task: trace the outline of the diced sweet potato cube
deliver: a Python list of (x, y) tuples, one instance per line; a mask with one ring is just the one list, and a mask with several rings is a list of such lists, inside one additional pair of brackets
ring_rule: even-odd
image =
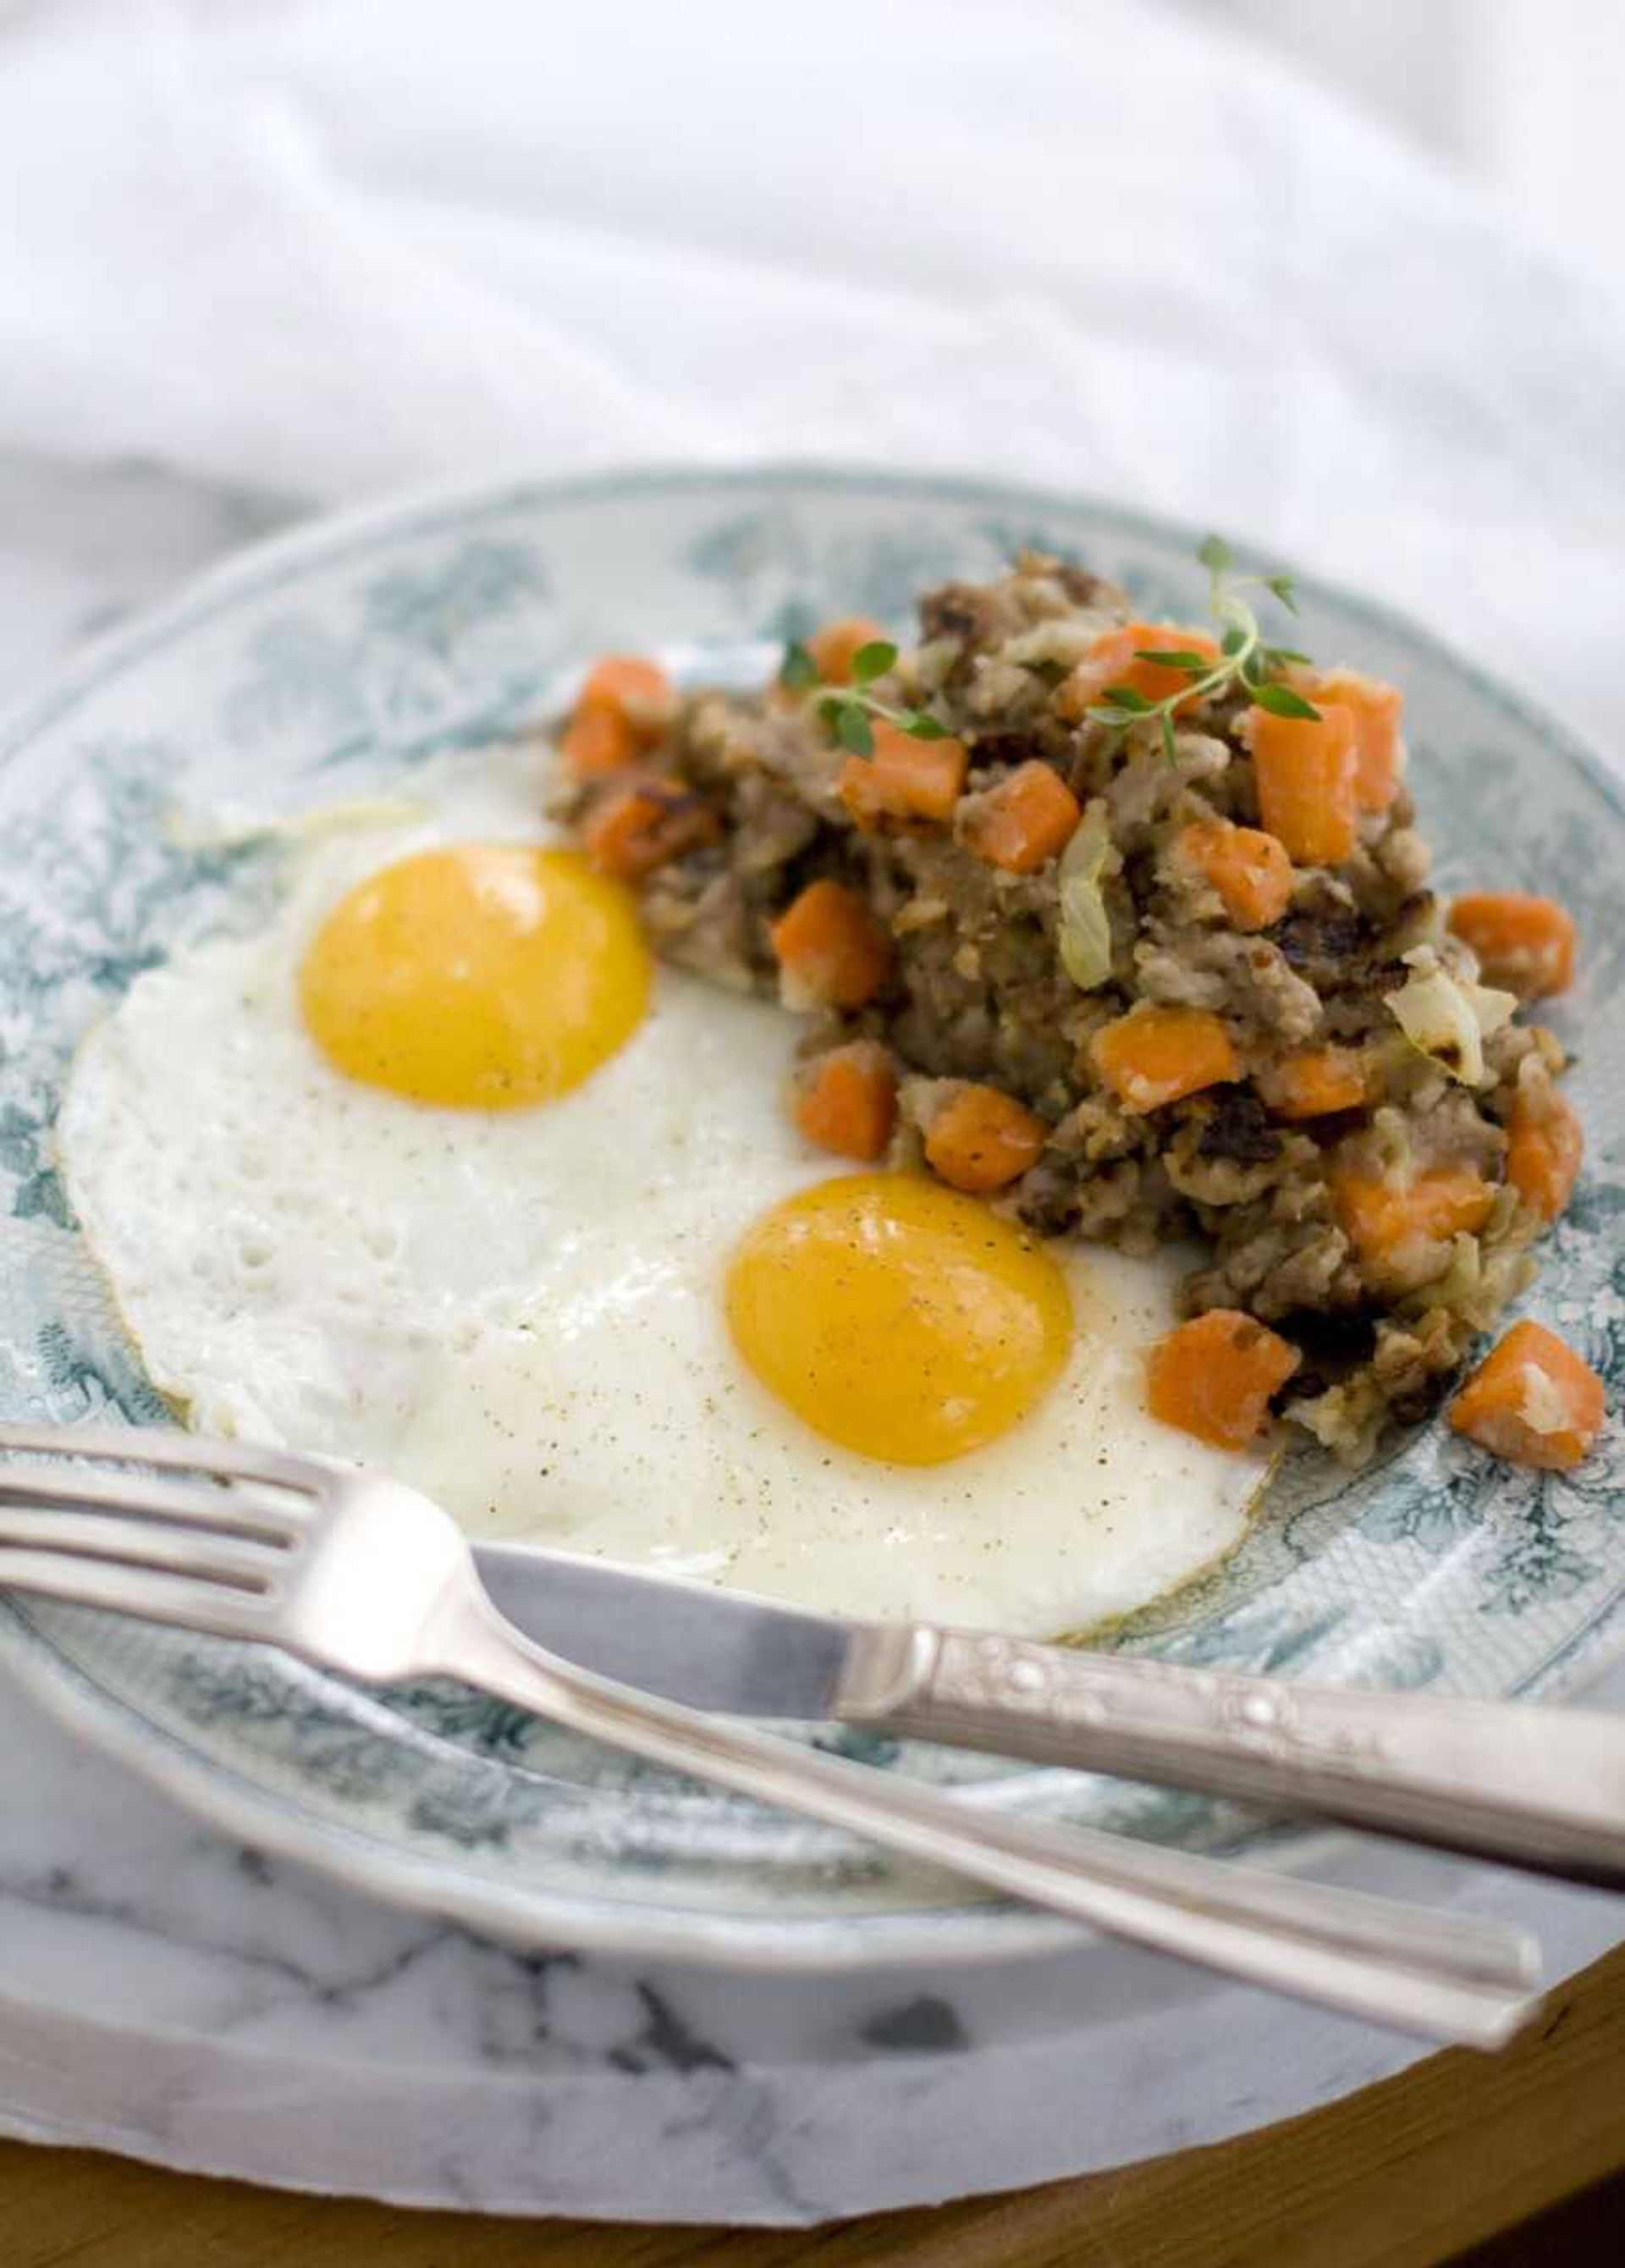
[(1476, 1173), (1464, 1167), (1440, 1167), (1402, 1179), (1392, 1179), (1338, 1166), (1327, 1176), (1335, 1215), (1365, 1273), (1379, 1287), (1402, 1291), (1427, 1279), (1443, 1262), (1445, 1248), (1458, 1232), (1476, 1233), (1489, 1217), (1496, 1193)]
[(1357, 755), (1356, 793), (1359, 809), (1373, 812), (1387, 809), (1399, 787), (1400, 722), (1404, 696), (1398, 687), (1352, 670), (1338, 669), (1325, 673), (1299, 669), (1290, 672), (1290, 682), (1315, 705), (1335, 704), (1348, 708), (1353, 718)]
[(1356, 1049), (1330, 1046), (1286, 1056), (1259, 1074), (1256, 1085), (1275, 1116), (1290, 1120), (1306, 1120), (1357, 1108), (1366, 1101), (1368, 1071), (1364, 1056)]
[(901, 822), (941, 822), (951, 819), (963, 787), (968, 759), (964, 743), (951, 736), (930, 741), (916, 739), (881, 718), (872, 723), (873, 749), (869, 756), (848, 755), (836, 783), (842, 800), (859, 828), (872, 830), (888, 820)]
[(672, 682), (663, 666), (647, 659), (635, 656), (612, 656), (600, 659), (587, 672), (576, 703), (575, 715), (599, 710), (624, 718), (640, 751), (652, 747), (659, 740), (672, 715), (675, 697)]
[(1246, 733), (1253, 756), (1261, 825), (1280, 841), (1295, 864), (1335, 866), (1350, 857), (1357, 843), (1357, 754), (1352, 711), (1337, 704), (1327, 704), (1315, 719), (1280, 716), (1256, 705), (1247, 712)]
[(927, 1161), (942, 1180), (962, 1191), (982, 1196), (1004, 1186), (1026, 1171), (1042, 1152), (1049, 1132), (1045, 1122), (1001, 1090), (984, 1085), (967, 1084), (960, 1087), (937, 1114), (926, 1133), (924, 1146)]
[(1077, 826), (1082, 813), (1076, 796), (1049, 765), (1034, 758), (1022, 763), (968, 805), (961, 821), (962, 839), (979, 858), (1004, 870), (1020, 874), (1035, 873), (1060, 853)]
[[(1133, 622), (1107, 630), (1095, 639), (1085, 658), (1058, 688), (1055, 697), (1056, 711), (1070, 721), (1080, 722), (1088, 709), (1105, 699), (1113, 687), (1128, 686), (1149, 703), (1158, 703), (1186, 691), (1195, 681), (1187, 669), (1142, 658), (1147, 653), (1181, 652), (1197, 654), (1210, 662), (1218, 659), (1219, 646), (1207, 631), (1175, 625)], [(1178, 703), (1175, 714), (1184, 714), (1199, 703), (1195, 695)]]
[(868, 644), (886, 641), (885, 627), (867, 617), (855, 616), (835, 620), (820, 627), (807, 638), (805, 644), (824, 685), (846, 686), (851, 684), (854, 660), (858, 652)]
[(1557, 1336), (1527, 1319), (1514, 1325), (1474, 1370), (1449, 1407), (1451, 1426), (1510, 1462), (1546, 1469), (1568, 1470), (1583, 1460), (1600, 1429), (1605, 1417), (1604, 1387), (1599, 1376)]
[(1217, 1447), (1238, 1450), (1254, 1440), (1268, 1420), (1269, 1401), (1297, 1369), (1300, 1356), (1285, 1340), (1255, 1319), (1236, 1309), (1214, 1309), (1172, 1330), (1154, 1344), (1148, 1355), (1148, 1407), (1156, 1418)]
[(1572, 983), (1577, 936), (1572, 917), (1557, 902), (1542, 896), (1516, 893), (1481, 893), (1457, 897), (1451, 908), (1448, 925), (1476, 954), (1485, 983), (1533, 999), (1562, 992)]
[(786, 1005), (798, 1009), (823, 1006), (850, 1010), (864, 1005), (884, 984), (891, 966), (890, 940), (862, 896), (832, 880), (818, 880), (807, 885), (770, 929), (771, 942), (781, 970), (781, 991)]
[(597, 777), (622, 770), (635, 762), (640, 746), (629, 720), (618, 711), (605, 707), (578, 709), (567, 724), (560, 742), (562, 755), (570, 770), (578, 780)]
[(1199, 873), (1218, 895), (1234, 927), (1248, 933), (1271, 925), (1284, 914), (1293, 889), (1292, 866), (1284, 846), (1274, 835), (1217, 817), (1185, 826), (1174, 842), (1174, 858)]
[(1566, 1210), (1580, 1168), (1585, 1146), (1578, 1116), (1559, 1094), (1548, 1094), (1542, 1106), (1531, 1103), (1521, 1092), (1515, 1098), (1508, 1123), (1506, 1176), (1525, 1204), (1544, 1222), (1552, 1222)]
[(620, 769), (659, 741), (672, 711), (673, 695), (670, 679), (659, 665), (640, 657), (617, 656), (599, 659), (587, 673), (560, 744), (566, 762), (577, 777), (592, 777)]
[(680, 783), (650, 772), (628, 770), (613, 779), (594, 797), (582, 826), (583, 845), (590, 863), (601, 873), (630, 883), (640, 882), (675, 858), (715, 838), (718, 829), (717, 817), (697, 795)]
[(792, 1108), (795, 1122), (805, 1137), (824, 1149), (860, 1161), (873, 1161), (883, 1156), (890, 1143), (897, 1112), (897, 1081), (887, 1050), (876, 1042), (858, 1041), (833, 1049), (805, 1067), (795, 1081)]
[(1216, 1084), (1234, 1080), (1239, 1074), (1234, 1047), (1222, 1019), (1210, 1012), (1185, 1007), (1143, 1005), (1094, 1033), (1090, 1056), (1097, 1071), (1127, 1111), (1142, 1115)]

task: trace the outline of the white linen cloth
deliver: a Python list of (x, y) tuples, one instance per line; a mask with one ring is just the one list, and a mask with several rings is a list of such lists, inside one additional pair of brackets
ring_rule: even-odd
[(438, 476), (666, 459), (829, 456), (1016, 475), (1208, 522), (1411, 607), (1608, 740), (1625, 740), (1615, 618), (1625, 530), (1625, 311), (1611, 280), (1571, 272), (1384, 129), (1253, 45), (1140, 0), (40, 0), (0, 20), (0, 449), (100, 459), (135, 453), (327, 503)]

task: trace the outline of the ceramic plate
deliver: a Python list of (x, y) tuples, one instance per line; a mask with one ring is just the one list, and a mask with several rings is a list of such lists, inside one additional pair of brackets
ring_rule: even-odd
[[(200, 848), (173, 827), (174, 809), (329, 802), (536, 717), (561, 673), (605, 648), (687, 647), (717, 661), (854, 609), (905, 625), (918, 589), (949, 576), (987, 578), (1022, 543), (1058, 549), (1127, 584), (1143, 613), (1187, 615), (1202, 597), (1194, 532), (1072, 499), (930, 481), (795, 470), (633, 476), (479, 490), (329, 522), (244, 557), (171, 610), (96, 650), (0, 743), (0, 1410), (61, 1420), (162, 1416), (70, 1220), (51, 1158), (55, 1099), (75, 1039), (142, 969), (266, 886), (251, 850)], [(438, 1684), (369, 1693), (276, 1656), (36, 1603), (0, 1600), (0, 1653), (48, 1703), (227, 1830), (396, 1898), (530, 1940), (803, 1966), (1038, 1950), (1067, 1926), (734, 1800), (627, 1764), (500, 1705)], [(1575, 1683), (1619, 1642), (1625, 1551), (1618, 1424), (1573, 1478), (1510, 1472), (1429, 1425), (1356, 1479), (1305, 1455), (1279, 1476), (1247, 1545), (1219, 1580), (1146, 1617), (1124, 1642), (1172, 1657), (1344, 1681), (1527, 1696)], [(1614, 909), (1625, 843), (1619, 792), (1565, 733), (1419, 630), (1362, 600), (1304, 585), (1304, 643), (1404, 685), (1422, 821), (1440, 848), (1443, 880), (1551, 890), (1577, 912), (1585, 941), (1583, 981), (1555, 1018), (1582, 1059), (1574, 1088), (1591, 1135), (1589, 1177), (1549, 1246), (1531, 1309), (1555, 1322), (1618, 1387), (1625, 1372), (1625, 1271), (1614, 1227), (1624, 1199), (1615, 1135), (1625, 1079), (1625, 933)], [(1178, 1795), (838, 1734), (827, 1737), (890, 1771), (924, 1771), (974, 1786), (974, 1800), (1211, 1847), (1299, 1848), (1289, 1830)]]

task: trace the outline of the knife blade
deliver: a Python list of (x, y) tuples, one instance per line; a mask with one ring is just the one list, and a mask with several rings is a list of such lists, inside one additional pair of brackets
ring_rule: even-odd
[(525, 1545), (480, 1543), (474, 1551), (482, 1577), (499, 1610), (532, 1638), (585, 1668), (689, 1706), (741, 1715), (816, 1720), (833, 1718), (850, 1697), (851, 1680), (842, 1678), (853, 1658), (871, 1661), (877, 1625), (853, 1624), (688, 1579), (662, 1576), (591, 1557)]

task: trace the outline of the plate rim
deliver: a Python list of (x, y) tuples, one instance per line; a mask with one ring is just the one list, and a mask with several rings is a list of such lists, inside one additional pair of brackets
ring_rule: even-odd
[[(236, 588), (323, 554), (334, 562), (383, 529), (428, 534), (440, 519), (454, 524), (475, 508), (494, 514), (528, 501), (559, 506), (607, 500), (627, 492), (690, 491), (712, 486), (741, 490), (797, 481), (829, 490), (1082, 512), (1128, 533), (1154, 539), (1180, 538), (1193, 553), (1210, 531), (1179, 516), (1144, 511), (1080, 490), (915, 470), (870, 469), (857, 463), (791, 457), (707, 466), (648, 460), (580, 475), (475, 476), (413, 485), (384, 497), (317, 512), (274, 534), (256, 539), (188, 580), (176, 596), (99, 634), (39, 692), (0, 707), (0, 767), (11, 762), (33, 737), (124, 666), (206, 619), (239, 594)], [(1515, 681), (1487, 668), (1414, 615), (1318, 571), (1290, 569), (1295, 579), (1389, 634), (1428, 650), (1513, 714), (1520, 725), (1551, 738), (1621, 819), (1625, 819), (1625, 784), (1582, 731), (1564, 722)], [(1263, 548), (1243, 537), (1230, 540), (1241, 563), (1264, 557)]]
[[(475, 1879), (396, 1849), (359, 1829), (309, 1814), (293, 1798), (246, 1779), (234, 1767), (166, 1734), (54, 1646), (15, 1597), (0, 1593), (0, 1660), (55, 1719), (115, 1756), (164, 1794), (238, 1841), (262, 1848), (396, 1908), (434, 1911), (511, 1943), (563, 1942), (584, 1950), (754, 1971), (808, 1975), (1031, 1958), (1107, 1941), (1083, 1925), (995, 1901), (869, 1915), (857, 1932), (845, 1918), (795, 1921), (684, 1908), (674, 1922)], [(1018, 513), (1074, 512), (1150, 541), (1179, 541), (1193, 555), (1205, 531), (1195, 523), (1069, 488), (817, 459), (779, 458), (708, 465), (646, 460), (561, 477), (511, 472), (416, 484), (360, 504), (316, 512), (190, 577), (178, 593), (92, 639), (40, 690), (0, 711), (0, 769), (8, 766), (89, 696), (239, 601), (387, 537), (423, 538), (529, 505), (558, 507), (711, 490), (748, 494), (794, 485), (835, 493), (974, 505)], [(1297, 579), (1346, 613), (1443, 664), (1576, 768), (1617, 818), (1625, 822), (1625, 784), (1585, 735), (1408, 613), (1311, 569)], [(1246, 1862), (1287, 1871), (1355, 1846), (1350, 1834), (1310, 1829)], [(1586, 1660), (1577, 1683), (1583, 1688), (1625, 1655), (1625, 1630)], [(1232, 541), (1244, 563), (1267, 556), (1245, 536)]]

